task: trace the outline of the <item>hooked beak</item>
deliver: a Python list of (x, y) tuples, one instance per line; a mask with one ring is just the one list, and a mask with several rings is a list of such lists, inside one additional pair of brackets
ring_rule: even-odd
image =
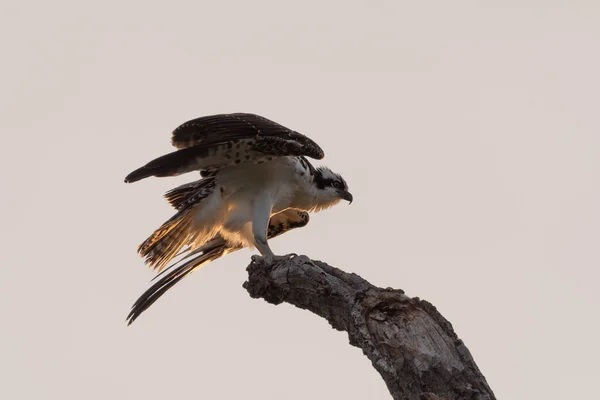
[(353, 197), (351, 193), (347, 191), (344, 191), (340, 193), (340, 197), (345, 200), (349, 201), (349, 204), (351, 204), (353, 200)]

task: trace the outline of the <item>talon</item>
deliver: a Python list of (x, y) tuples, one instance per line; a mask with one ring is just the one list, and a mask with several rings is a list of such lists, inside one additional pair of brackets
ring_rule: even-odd
[(288, 253), (290, 254), (280, 255), (276, 255), (268, 256), (268, 262), (273, 262), (290, 259), (299, 256), (295, 253)]

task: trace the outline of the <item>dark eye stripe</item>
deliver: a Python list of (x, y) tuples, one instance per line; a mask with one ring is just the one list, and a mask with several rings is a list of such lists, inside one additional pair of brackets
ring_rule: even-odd
[(338, 189), (343, 188), (347, 188), (346, 181), (338, 175), (334, 178), (324, 178), (323, 175), (322, 170), (317, 170), (314, 176), (314, 181), (319, 189), (323, 189), (327, 187), (333, 187)]

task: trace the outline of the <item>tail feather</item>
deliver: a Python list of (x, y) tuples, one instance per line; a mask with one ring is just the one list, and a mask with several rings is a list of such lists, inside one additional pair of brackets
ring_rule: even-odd
[(127, 317), (128, 325), (131, 325), (135, 320), (167, 291), (178, 282), (208, 262), (215, 260), (227, 253), (238, 249), (236, 248), (230, 248), (222, 238), (217, 238), (221, 240), (213, 240), (193, 252), (194, 254), (203, 253), (184, 262), (181, 260), (180, 265), (174, 265), (163, 271), (164, 275), (138, 298)]
[(236, 247), (235, 248), (229, 243), (227, 243), (223, 237), (218, 235), (206, 243), (202, 246), (194, 250), (188, 247), (180, 251), (175, 257), (181, 256), (184, 254), (186, 255), (182, 257), (174, 264), (173, 264), (159, 272), (151, 281), (152, 282), (160, 278), (171, 271), (177, 263), (182, 263), (183, 261), (196, 256), (200, 253), (204, 254), (211, 249), (218, 247), (223, 247), (232, 248), (235, 250), (240, 249)]

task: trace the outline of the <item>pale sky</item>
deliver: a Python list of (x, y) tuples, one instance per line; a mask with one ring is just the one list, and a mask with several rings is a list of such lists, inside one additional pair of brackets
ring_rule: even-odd
[(346, 178), (356, 201), (313, 215), (309, 225), (271, 242), (276, 254), (296, 252), (358, 274), (376, 285), (399, 288), (432, 302), (452, 324), (469, 349), (498, 398), (514, 400), (587, 398), (596, 391), (599, 370), (600, 160), (600, 3), (591, 1), (322, 1), (182, 2), (112, 1), (92, 2), (61, 1), (4, 2), (0, 19), (0, 86), (2, 269), (0, 284), (0, 398), (7, 399), (301, 399), (388, 399), (386, 385), (359, 349), (349, 346), (347, 334), (332, 330), (325, 320), (289, 305), (274, 306), (250, 298), (242, 287), (251, 253), (246, 249), (207, 266), (179, 283), (128, 328), (124, 320), (130, 307), (154, 276), (136, 253), (137, 245), (174, 212), (161, 195), (170, 188), (196, 178), (195, 174), (123, 184), (124, 175), (155, 157), (171, 151), (170, 132), (187, 119), (218, 113), (249, 112), (261, 114), (313, 138), (327, 153), (323, 162)]

